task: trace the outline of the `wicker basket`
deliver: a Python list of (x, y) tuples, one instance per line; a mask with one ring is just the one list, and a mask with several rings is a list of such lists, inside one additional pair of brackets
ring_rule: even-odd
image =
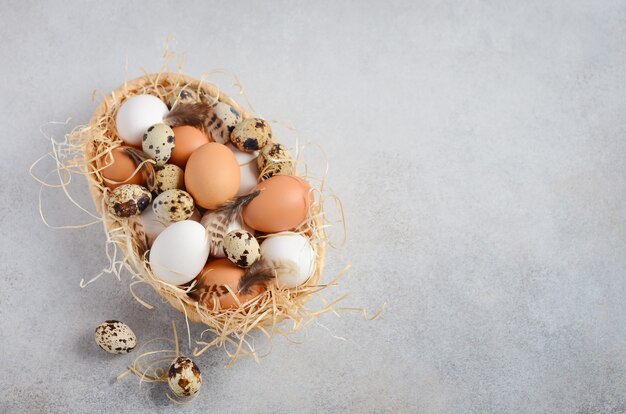
[(104, 201), (108, 190), (98, 169), (106, 153), (121, 144), (121, 139), (115, 134), (114, 121), (117, 110), (125, 99), (136, 94), (147, 93), (158, 96), (166, 102), (182, 86), (211, 96), (234, 107), (246, 118), (250, 116), (248, 112), (214, 86), (180, 74), (161, 73), (147, 75), (128, 82), (108, 95), (97, 108), (87, 128), (81, 130), (85, 164), (91, 193), (109, 236), (114, 235), (115, 242), (122, 250), (130, 270), (140, 281), (148, 283), (171, 305), (185, 314), (189, 320), (206, 324), (217, 337), (210, 345), (223, 345), (227, 337), (234, 335), (240, 339), (254, 329), (261, 329), (268, 334), (286, 331), (277, 327), (278, 322), (288, 319), (295, 321), (290, 332), (302, 326), (312, 312), (306, 309), (304, 304), (311, 295), (323, 288), (320, 284), (324, 263), (326, 243), (323, 230), (324, 219), (319, 201), (312, 206), (308, 226), (302, 230), (313, 240), (317, 258), (315, 274), (303, 285), (293, 290), (280, 290), (271, 283), (262, 298), (255, 298), (238, 309), (219, 311), (204, 308), (190, 298), (184, 289), (167, 286), (155, 278), (145, 260), (147, 246), (143, 241), (143, 231), (140, 219), (120, 219), (108, 214)]

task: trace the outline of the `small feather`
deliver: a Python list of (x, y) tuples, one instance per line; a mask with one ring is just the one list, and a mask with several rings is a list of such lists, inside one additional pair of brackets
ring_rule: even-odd
[(204, 216), (200, 223), (205, 227), (210, 247), (211, 255), (216, 256), (223, 251), (223, 239), (226, 234), (227, 230), (231, 224), (240, 214), (242, 209), (260, 193), (260, 189), (247, 195), (239, 196), (228, 201), (217, 209)]
[(206, 133), (206, 126), (211, 113), (211, 105), (207, 103), (201, 102), (199, 103), (182, 103), (175, 106), (166, 116), (164, 120), (170, 127), (174, 127), (184, 125), (192, 126), (201, 130)]
[(224, 215), (226, 222), (226, 227), (237, 217), (238, 217), (244, 207), (252, 201), (256, 197), (260, 194), (260, 190), (257, 190), (249, 194), (240, 196), (232, 199), (226, 202), (217, 209), (215, 211), (216, 213)]
[[(146, 185), (148, 189), (152, 191), (154, 189), (155, 181), (155, 171), (153, 163), (146, 163), (142, 166), (142, 170), (145, 176), (146, 180)], [(143, 152), (135, 148), (131, 147), (125, 147), (124, 151), (133, 161), (136, 166), (147, 160), (151, 158)]]
[(265, 259), (268, 266), (274, 269), (276, 277), (278, 277), (281, 275), (286, 275), (291, 276), (299, 273), (299, 268), (296, 262), (289, 260), (273, 260)]
[(218, 214), (214, 211), (204, 215), (201, 220), (201, 224), (205, 227), (210, 246), (210, 256), (217, 256), (223, 252), (223, 239), (226, 233), (227, 227), (223, 224), (227, 221), (224, 214)]
[(238, 284), (239, 293), (244, 294), (244, 295), (250, 293), (252, 288), (256, 285), (263, 284), (263, 285), (274, 278), (276, 274), (275, 268), (273, 267), (274, 261), (267, 261), (263, 259), (259, 259), (252, 264), (245, 272)]
[(132, 236), (135, 241), (138, 254), (141, 258), (147, 249), (148, 251), (148, 243), (146, 234), (144, 226), (140, 216), (134, 216), (129, 219), (129, 224), (131, 228), (131, 232)]

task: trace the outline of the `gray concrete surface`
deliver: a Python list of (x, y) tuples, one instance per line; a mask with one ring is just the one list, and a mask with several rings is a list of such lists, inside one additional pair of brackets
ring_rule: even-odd
[[(0, 5), (1, 99), (0, 252), (0, 413), (179, 412), (626, 413), (626, 248), (626, 3), (619, 1), (540, 1), (164, 2), (55, 2), (3, 1)], [(109, 276), (81, 291), (79, 281), (95, 274), (105, 265), (102, 228), (54, 231), (41, 224), (37, 208), (38, 187), (27, 175), (28, 166), (50, 148), (38, 130), (46, 121), (72, 119), (67, 127), (47, 127), (58, 136), (88, 119), (95, 105), (89, 98), (93, 89), (111, 90), (123, 81), (126, 55), (130, 78), (159, 68), (166, 36), (175, 35), (174, 50), (186, 53), (186, 72), (197, 77), (210, 69), (225, 68), (239, 76), (258, 112), (267, 118), (289, 120), (299, 133), (280, 132), (285, 141), (316, 142), (327, 152), (330, 166), (328, 182), (344, 202), (349, 232), (346, 247), (329, 253), (329, 277), (349, 261), (353, 267), (330, 296), (352, 292), (345, 305), (376, 310), (386, 301), (388, 309), (372, 323), (355, 313), (325, 316), (297, 337), (301, 344), (275, 339), (271, 354), (257, 363), (248, 358), (225, 370), (227, 358), (222, 351), (209, 352), (198, 360), (206, 380), (199, 398), (183, 408), (167, 402), (164, 384), (139, 386), (135, 378), (114, 381), (132, 358), (108, 356), (96, 347), (91, 332), (100, 321), (111, 317), (128, 322), (142, 340), (170, 335), (169, 323), (173, 318), (182, 330), (183, 318), (144, 288), (141, 295), (159, 306), (148, 312), (130, 297), (127, 276), (120, 282)], [(44, 205), (52, 225), (75, 224), (89, 220), (55, 191), (44, 191)], [(78, 201), (91, 207), (84, 183), (78, 180), (71, 188)], [(303, 156), (318, 166), (321, 158), (314, 145)], [(219, 75), (213, 79), (229, 92), (232, 78)]]

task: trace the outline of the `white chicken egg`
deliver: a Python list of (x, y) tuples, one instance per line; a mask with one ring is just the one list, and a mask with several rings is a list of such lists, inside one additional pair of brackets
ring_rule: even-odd
[[(152, 245), (157, 236), (166, 228), (173, 223), (168, 221), (159, 219), (156, 214), (152, 208), (148, 208), (143, 211), (140, 217), (144, 228), (144, 231), (147, 237), (148, 245)], [(193, 221), (200, 222), (202, 216), (198, 209), (194, 209), (192, 216), (188, 219)]]
[(291, 262), (296, 266), (285, 266), (277, 268), (276, 278), (276, 282), (279, 287), (290, 288), (296, 287), (304, 283), (311, 277), (315, 270), (315, 252), (310, 243), (309, 239), (301, 234), (290, 232), (283, 232), (269, 236), (261, 245), (261, 257), (265, 260), (280, 262)]
[(152, 95), (143, 94), (133, 96), (124, 101), (118, 111), (116, 117), (116, 127), (118, 134), (126, 144), (134, 146), (141, 146), (144, 133), (150, 126), (163, 122), (163, 119), (169, 111), (165, 103), (158, 98)]
[(257, 159), (259, 152), (255, 151), (250, 153), (241, 151), (231, 143), (226, 144), (226, 146), (233, 151), (240, 168), (240, 184), (237, 196), (247, 194), (258, 184), (259, 170)]
[(202, 270), (209, 256), (209, 246), (208, 239), (205, 233), (205, 228), (199, 223), (189, 220), (175, 222), (168, 226), (158, 235), (150, 250), (149, 261), (152, 271), (157, 278), (167, 283), (175, 285), (182, 285), (194, 279)]

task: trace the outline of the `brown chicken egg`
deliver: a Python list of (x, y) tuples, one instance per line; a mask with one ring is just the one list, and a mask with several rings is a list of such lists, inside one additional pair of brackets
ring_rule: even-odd
[(240, 171), (238, 163), (232, 151), (224, 145), (217, 143), (207, 143), (193, 152), (189, 158), (185, 171), (185, 182), (186, 188), (198, 205), (206, 209), (213, 210), (237, 194), (240, 182)]
[(182, 125), (173, 128), (175, 139), (175, 145), (169, 161), (183, 169), (185, 169), (186, 164), (191, 154), (199, 147), (210, 142), (209, 137), (202, 131), (192, 126)]
[(118, 184), (110, 183), (105, 180), (104, 184), (112, 190), (124, 184), (134, 184), (146, 186), (146, 179), (141, 169), (135, 174), (133, 174), (137, 167), (131, 156), (125, 152), (125, 147), (118, 147), (113, 149), (110, 153), (99, 159), (99, 168), (105, 167), (101, 171), (104, 178), (120, 183)]
[[(238, 307), (237, 299), (242, 304), (255, 297), (262, 292), (266, 287), (262, 284), (256, 284), (246, 287), (245, 280), (241, 283), (245, 273), (245, 269), (240, 268), (227, 259), (223, 258), (207, 263), (201, 273), (196, 278), (197, 286), (189, 295), (203, 306), (209, 309), (214, 309), (216, 299), (219, 303), (219, 308), (222, 309), (234, 308)], [(228, 290), (229, 286), (233, 293)]]
[(314, 195), (309, 184), (299, 177), (283, 175), (275, 175), (257, 185), (252, 191), (261, 190), (260, 194), (249, 203), (243, 210), (243, 219), (247, 225), (256, 230), (268, 233), (275, 233), (292, 229), (303, 223), (307, 217), (310, 207), (314, 201)]

